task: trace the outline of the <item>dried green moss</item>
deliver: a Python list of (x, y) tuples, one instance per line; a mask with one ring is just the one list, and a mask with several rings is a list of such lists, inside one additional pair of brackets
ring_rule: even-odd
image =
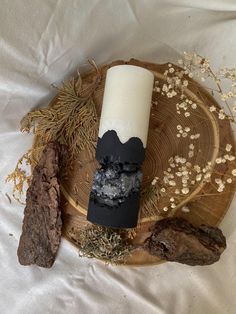
[(91, 225), (80, 232), (80, 240), (79, 238), (80, 246), (80, 255), (91, 258), (97, 258), (110, 263), (116, 264), (121, 263), (125, 263), (128, 258), (131, 254), (134, 248), (128, 241), (128, 235), (126, 231), (94, 225)]

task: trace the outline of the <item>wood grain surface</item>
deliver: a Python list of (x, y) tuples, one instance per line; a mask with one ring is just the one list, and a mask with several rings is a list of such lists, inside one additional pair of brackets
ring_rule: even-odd
[[(155, 176), (163, 179), (163, 171), (168, 169), (168, 161), (171, 156), (188, 156), (189, 145), (192, 141), (188, 138), (176, 138), (176, 126), (180, 125), (191, 128), (192, 133), (199, 133), (200, 137), (195, 143), (195, 154), (190, 162), (203, 166), (209, 160), (214, 166), (214, 171), (220, 172), (223, 178), (225, 173), (230, 171), (229, 167), (235, 168), (235, 161), (228, 165), (215, 165), (215, 160), (227, 143), (234, 143), (233, 133), (229, 122), (225, 120), (218, 120), (207, 108), (213, 105), (218, 106), (214, 99), (204, 88), (194, 81), (189, 79), (189, 85), (185, 92), (188, 98), (197, 103), (198, 107), (191, 114), (188, 118), (176, 113), (176, 105), (179, 96), (169, 98), (157, 93), (153, 92), (153, 101), (158, 103), (152, 106), (146, 155), (145, 161), (142, 168), (143, 172), (143, 188), (149, 186)], [(166, 216), (177, 215), (182, 216), (197, 225), (205, 223), (215, 226), (220, 223), (228, 209), (235, 191), (235, 184), (227, 185), (223, 195), (217, 192), (211, 184), (202, 182), (192, 186), (189, 194), (178, 202), (177, 207), (170, 212), (165, 212), (161, 209), (169, 203), (169, 199), (176, 196), (173, 189), (166, 195), (161, 196), (156, 205), (156, 215), (150, 215), (144, 209), (147, 200), (144, 196), (141, 200), (140, 216), (136, 237), (131, 241), (136, 245), (142, 244), (150, 233), (150, 229), (158, 219)], [(88, 202), (94, 171), (99, 166), (95, 159), (89, 159), (87, 152), (83, 152), (73, 164), (73, 171), (69, 178), (64, 180), (61, 185), (63, 199), (62, 203), (64, 219), (64, 236), (75, 245), (78, 246), (75, 234), (87, 226), (86, 215)], [(116, 61), (101, 67), (102, 79), (94, 95), (94, 99), (99, 115), (101, 110), (106, 72), (109, 67), (118, 64), (131, 64), (145, 67), (154, 73), (156, 80), (165, 81), (163, 74), (168, 65), (153, 64), (132, 59), (128, 62)], [(162, 263), (159, 259), (150, 255), (142, 249), (137, 249), (127, 262), (128, 265), (148, 265)], [(91, 82), (95, 74), (93, 71), (82, 74), (84, 84)], [(180, 209), (188, 203), (189, 212), (185, 213)]]

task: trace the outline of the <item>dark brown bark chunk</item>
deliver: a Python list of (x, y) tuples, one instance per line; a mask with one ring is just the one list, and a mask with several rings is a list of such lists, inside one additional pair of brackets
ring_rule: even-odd
[(221, 254), (226, 247), (226, 239), (219, 228), (203, 225), (197, 228), (184, 219), (182, 218), (167, 218), (157, 222), (151, 236), (146, 241), (144, 247), (148, 250), (150, 254), (157, 256), (164, 260), (173, 261), (194, 266), (195, 265), (209, 265), (219, 260)]
[(39, 266), (49, 268), (53, 265), (59, 245), (61, 237), (61, 229), (62, 225), (61, 216), (61, 211), (59, 207), (60, 194), (58, 178), (59, 172), (59, 145), (54, 142), (50, 142), (45, 148), (38, 164), (33, 171), (33, 176), (31, 184), (27, 191), (22, 232), (17, 253), (20, 264), (25, 265), (35, 264)]

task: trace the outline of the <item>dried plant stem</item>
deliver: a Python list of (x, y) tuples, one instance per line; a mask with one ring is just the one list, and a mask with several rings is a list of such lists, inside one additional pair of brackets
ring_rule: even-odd
[(231, 191), (227, 191), (227, 192), (212, 193), (206, 193), (200, 194), (195, 196), (194, 199), (197, 198), (199, 198), (209, 196), (219, 196), (225, 194), (231, 193)]
[(25, 205), (25, 201), (24, 203), (20, 198), (21, 196), (24, 192), (24, 186), (25, 184), (29, 185), (32, 177), (30, 173), (29, 176), (23, 168), (22, 169), (24, 161), (26, 165), (30, 164), (31, 152), (31, 150), (30, 150), (22, 156), (18, 161), (13, 172), (8, 175), (6, 179), (6, 182), (13, 182), (13, 191), (12, 195), (14, 199), (18, 202), (23, 205)]
[[(212, 70), (213, 69), (209, 68), (209, 72), (212, 76), (215, 81), (216, 84), (218, 88), (218, 92), (222, 95), (223, 95), (223, 91), (219, 83), (218, 84), (218, 79), (215, 74)], [(233, 116), (233, 114), (229, 105), (227, 101), (225, 99), (224, 102), (226, 105), (229, 111), (231, 116)], [(232, 119), (232, 122), (234, 122), (234, 119)]]

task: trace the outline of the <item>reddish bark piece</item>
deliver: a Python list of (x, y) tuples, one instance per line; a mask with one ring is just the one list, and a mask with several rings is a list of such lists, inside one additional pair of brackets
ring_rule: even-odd
[(33, 176), (31, 184), (27, 191), (22, 232), (17, 253), (20, 264), (25, 265), (35, 264), (39, 266), (49, 268), (53, 265), (58, 249), (60, 243), (62, 222), (61, 217), (61, 211), (59, 206), (60, 198), (60, 192), (58, 179), (59, 171), (59, 145), (55, 142), (50, 142), (45, 148), (38, 164), (33, 171)]
[(168, 218), (158, 221), (155, 226), (151, 236), (146, 241), (144, 246), (146, 250), (148, 250), (150, 254), (157, 256), (164, 260), (173, 261), (194, 266), (195, 265), (209, 265), (219, 260), (221, 254), (226, 247), (226, 240), (221, 230), (215, 227), (203, 225), (197, 228), (184, 219), (176, 217), (177, 218)]

